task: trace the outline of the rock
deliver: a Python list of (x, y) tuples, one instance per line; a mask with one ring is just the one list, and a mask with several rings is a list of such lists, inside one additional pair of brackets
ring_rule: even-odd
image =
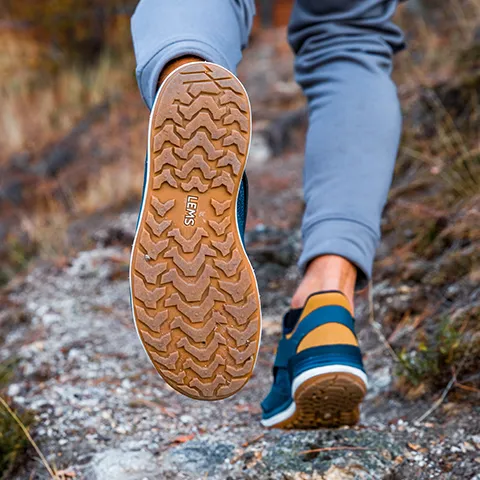
[(337, 467), (332, 465), (324, 475), (324, 480), (351, 480), (355, 478), (362, 478), (355, 475), (349, 468), (349, 471)]
[(149, 451), (125, 451), (119, 448), (104, 451), (104, 452), (94, 456), (90, 463), (89, 479), (96, 480), (141, 480), (159, 478), (154, 474), (158, 468), (155, 458)]
[(135, 230), (138, 214), (136, 213), (123, 213), (111, 221), (101, 228), (96, 230), (92, 236), (94, 241), (96, 241), (99, 247), (106, 247), (119, 244), (128, 246), (132, 244), (134, 237)]
[(117, 250), (119, 249), (109, 248), (107, 249), (99, 249), (86, 252), (81, 252), (78, 256), (74, 258), (68, 272), (70, 276), (78, 278), (86, 278), (94, 276), (105, 279), (110, 276), (111, 272), (110, 263), (124, 257), (125, 262), (129, 259)]
[(248, 164), (249, 168), (250, 168), (265, 164), (272, 156), (272, 152), (267, 140), (265, 136), (259, 133), (254, 132), (252, 136), (252, 142), (250, 147)]
[(161, 459), (162, 468), (176, 472), (182, 472), (194, 474), (193, 478), (203, 478), (214, 473), (218, 466), (223, 464), (226, 459), (230, 457), (235, 447), (232, 443), (213, 442), (202, 440), (192, 440), (180, 446), (170, 450)]
[(11, 384), (8, 388), (8, 395), (11, 397), (15, 397), (19, 395), (21, 391), (22, 390), (20, 385), (16, 384)]
[(22, 171), (26, 171), (27, 170), (32, 159), (32, 155), (31, 152), (25, 151), (21, 151), (13, 154), (12, 155), (10, 159), (10, 164), (12, 167)]

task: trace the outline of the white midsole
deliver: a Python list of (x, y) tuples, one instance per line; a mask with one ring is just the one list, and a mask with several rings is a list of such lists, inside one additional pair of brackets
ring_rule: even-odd
[(304, 383), (308, 380), (316, 376), (333, 373), (349, 373), (358, 377), (362, 380), (366, 388), (368, 388), (368, 383), (366, 374), (361, 370), (357, 368), (349, 366), (343, 365), (329, 365), (327, 366), (317, 367), (308, 370), (304, 372), (294, 379), (292, 386), (292, 397), (294, 397), (296, 390)]
[(261, 424), (266, 427), (270, 427), (283, 422), (293, 417), (296, 411), (296, 404), (294, 398), (296, 390), (305, 382), (314, 377), (326, 374), (335, 373), (349, 373), (358, 377), (362, 380), (366, 388), (368, 388), (368, 382), (366, 374), (361, 370), (354, 367), (343, 365), (327, 365), (329, 366), (318, 367), (305, 371), (293, 380), (291, 393), (293, 400), (292, 404), (285, 410), (267, 419), (262, 419)]
[(290, 418), (294, 415), (296, 410), (296, 405), (294, 400), (291, 405), (286, 409), (284, 411), (277, 414), (270, 418), (261, 420), (261, 424), (266, 427), (270, 427), (277, 424), (282, 422)]

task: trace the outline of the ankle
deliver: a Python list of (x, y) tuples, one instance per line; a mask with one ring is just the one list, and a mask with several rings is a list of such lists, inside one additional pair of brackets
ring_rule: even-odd
[(163, 82), (168, 76), (172, 72), (177, 68), (185, 64), (192, 63), (192, 62), (205, 61), (202, 58), (191, 55), (187, 55), (174, 59), (167, 63), (161, 72), (159, 78), (157, 85), (157, 91)]
[(351, 305), (353, 313), (354, 307), (354, 291), (357, 273), (356, 267), (350, 262), (342, 257), (334, 255), (324, 255), (311, 261), (307, 268), (304, 276), (292, 299), (291, 304), (291, 308), (303, 308), (307, 299), (311, 294), (316, 292), (334, 290), (339, 291), (345, 295)]

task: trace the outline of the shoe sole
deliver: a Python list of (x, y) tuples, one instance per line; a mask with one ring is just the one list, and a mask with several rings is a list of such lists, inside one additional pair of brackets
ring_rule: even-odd
[(307, 429), (330, 428), (355, 425), (360, 419), (359, 407), (367, 391), (366, 378), (365, 374), (359, 370), (348, 367), (343, 369), (352, 371), (357, 370), (359, 372), (352, 373), (344, 371), (316, 374), (314, 370), (325, 371), (325, 367), (305, 372), (304, 377), (295, 379), (292, 389), (294, 401), (289, 408), (269, 419), (261, 421), (264, 426), (275, 428), (290, 429)]
[(181, 66), (168, 76), (158, 93), (150, 116), (149, 137), (144, 195), (131, 256), (130, 275), (133, 315), (138, 334), (153, 365), (166, 382), (178, 392), (192, 398), (202, 400), (220, 400), (235, 394), (248, 382), (255, 365), (261, 337), (260, 301), (256, 279), (242, 242), (237, 221), (237, 200), (251, 139), (251, 109), (247, 94), (242, 84), (231, 72), (215, 64), (204, 62), (195, 62)]

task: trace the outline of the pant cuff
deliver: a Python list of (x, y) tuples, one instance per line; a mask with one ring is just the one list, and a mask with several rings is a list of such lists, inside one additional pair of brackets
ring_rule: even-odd
[(217, 63), (235, 73), (236, 65), (229, 65), (228, 59), (219, 51), (208, 43), (197, 40), (178, 40), (160, 48), (154, 56), (142, 66), (138, 66), (136, 74), (138, 83), (142, 97), (148, 108), (151, 109), (155, 99), (158, 80), (161, 72), (167, 63), (176, 58), (187, 55), (193, 55), (213, 63)]
[(371, 276), (374, 256), (380, 237), (369, 227), (359, 222), (345, 219), (323, 219), (303, 228), (303, 238), (304, 242), (303, 251), (298, 262), (299, 267), (303, 273), (311, 260), (321, 255), (337, 255), (345, 258), (355, 265), (358, 271), (355, 290), (360, 290), (366, 287)]

